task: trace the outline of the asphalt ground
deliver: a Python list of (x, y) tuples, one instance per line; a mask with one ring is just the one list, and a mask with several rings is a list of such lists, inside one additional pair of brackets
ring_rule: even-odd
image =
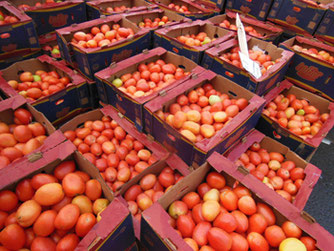
[(304, 209), (308, 213), (315, 218), (317, 222), (333, 235), (334, 235), (334, 130), (333, 128), (326, 138), (333, 142), (329, 145), (322, 142), (315, 154), (310, 162), (323, 171), (319, 180), (315, 186)]

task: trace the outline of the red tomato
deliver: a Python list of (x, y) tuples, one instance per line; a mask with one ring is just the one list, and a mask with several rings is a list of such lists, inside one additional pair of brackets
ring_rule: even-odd
[(228, 233), (221, 229), (216, 227), (213, 227), (209, 230), (208, 235), (208, 239), (210, 246), (214, 248), (216, 250), (226, 251), (231, 249), (232, 245), (232, 239), (230, 235)]
[(0, 243), (5, 247), (12, 250), (17, 250), (24, 247), (24, 246), (26, 239), (25, 233), (23, 228), (17, 224), (12, 224), (10, 225), (5, 227), (0, 233)]

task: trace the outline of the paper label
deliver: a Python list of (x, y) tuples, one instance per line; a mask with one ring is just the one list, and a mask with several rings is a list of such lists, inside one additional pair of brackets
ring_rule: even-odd
[(248, 50), (246, 35), (244, 28), (244, 27), (241, 21), (238, 13), (237, 12), (236, 19), (236, 25), (238, 29), (237, 32), (239, 45), (240, 51), (248, 57), (249, 57)]
[(252, 60), (246, 55), (239, 51), (239, 55), (243, 68), (247, 70), (250, 74), (256, 78), (260, 78), (262, 76), (259, 64), (258, 64)]

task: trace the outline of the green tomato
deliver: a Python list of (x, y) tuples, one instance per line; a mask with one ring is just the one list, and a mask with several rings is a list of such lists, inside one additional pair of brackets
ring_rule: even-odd
[(302, 109), (300, 109), (297, 111), (297, 115), (299, 115), (303, 116), (305, 113), (306, 112)]
[(210, 95), (209, 100), (210, 105), (214, 105), (216, 103), (221, 102), (221, 98), (217, 95)]
[(3, 21), (4, 19), (4, 18), (1, 14), (0, 16), (0, 21)]
[(33, 75), (34, 82), (39, 81), (41, 81), (41, 77), (38, 75)]
[(54, 48), (51, 52), (51, 54), (60, 54), (60, 51), (58, 49)]
[(117, 78), (113, 80), (112, 83), (116, 88), (118, 88), (122, 86), (123, 84), (122, 80), (119, 78)]

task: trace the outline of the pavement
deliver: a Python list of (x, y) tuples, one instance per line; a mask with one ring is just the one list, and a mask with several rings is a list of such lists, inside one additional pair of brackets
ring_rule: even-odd
[(333, 142), (329, 145), (323, 143), (320, 145), (315, 154), (311, 160), (311, 163), (318, 167), (318, 168), (322, 170), (322, 174), (319, 180), (314, 188), (304, 209), (308, 213), (315, 218), (317, 222), (333, 235), (334, 235), (334, 129), (325, 137)]

